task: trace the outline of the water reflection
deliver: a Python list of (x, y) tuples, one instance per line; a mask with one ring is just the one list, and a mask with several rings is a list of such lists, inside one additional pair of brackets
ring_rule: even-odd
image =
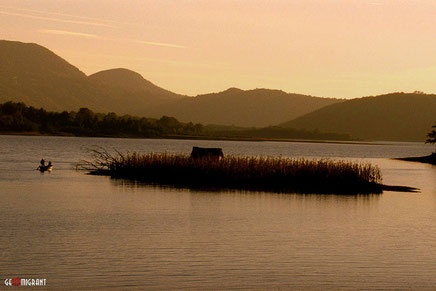
[(334, 201), (338, 202), (343, 201), (349, 202), (350, 201), (358, 201), (368, 203), (378, 200), (381, 194), (334, 194), (288, 193), (267, 192), (231, 189), (213, 188), (201, 189), (203, 188), (193, 188), (182, 186), (167, 185), (151, 183), (135, 180), (111, 177), (110, 182), (112, 186), (121, 188), (124, 190), (129, 189), (133, 190), (144, 189), (169, 192), (190, 193), (201, 195), (217, 195), (215, 194), (230, 196), (232, 195), (240, 197), (245, 196), (250, 196), (251, 199), (264, 199), (272, 196), (276, 199), (284, 198), (289, 199), (289, 197), (297, 198), (299, 200), (304, 200), (304, 199), (320, 201)]

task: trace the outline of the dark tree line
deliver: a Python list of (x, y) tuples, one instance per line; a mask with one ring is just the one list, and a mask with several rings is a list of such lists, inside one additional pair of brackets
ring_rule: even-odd
[(204, 126), (200, 124), (183, 123), (172, 117), (164, 116), (160, 119), (142, 118), (126, 115), (120, 116), (112, 112), (107, 114), (95, 113), (87, 108), (82, 108), (78, 111), (52, 112), (27, 106), (23, 103), (6, 102), (0, 105), (0, 132), (34, 132), (57, 135), (64, 134), (80, 136), (139, 137), (147, 138), (177, 136), (199, 136), (217, 138), (254, 138), (277, 139), (303, 139), (326, 140), (353, 140), (348, 134), (324, 133), (317, 130), (312, 131), (278, 127), (274, 126), (262, 128), (237, 128), (230, 126)]
[(93, 112), (87, 108), (81, 108), (78, 112), (72, 111), (70, 112), (64, 111), (60, 113), (54, 112), (49, 112), (45, 110), (27, 106), (23, 103), (6, 102), (0, 105), (0, 131), (7, 132), (37, 132), (51, 134), (57, 134), (64, 133), (83, 136), (118, 136), (141, 137), (161, 137), (171, 135), (200, 135), (204, 130), (202, 124), (182, 123), (174, 118), (165, 116), (159, 119), (145, 118), (140, 118), (127, 115), (119, 116), (114, 113), (102, 114)]

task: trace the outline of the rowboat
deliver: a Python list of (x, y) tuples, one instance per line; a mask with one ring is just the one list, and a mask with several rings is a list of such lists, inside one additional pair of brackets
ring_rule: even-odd
[(53, 168), (53, 165), (48, 165), (42, 166), (42, 165), (38, 167), (38, 170), (42, 172), (49, 171), (47, 172), (51, 172)]

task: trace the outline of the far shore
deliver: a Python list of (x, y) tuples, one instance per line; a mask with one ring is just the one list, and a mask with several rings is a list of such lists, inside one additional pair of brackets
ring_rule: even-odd
[(0, 132), (0, 135), (7, 135), (30, 136), (52, 136), (75, 137), (88, 137), (111, 138), (119, 138), (142, 139), (171, 139), (194, 140), (205, 140), (228, 141), (237, 141), (260, 142), (284, 142), (307, 143), (343, 144), (368, 145), (381, 145), (386, 143), (390, 141), (357, 141), (325, 140), (303, 139), (282, 139), (278, 138), (236, 137), (227, 137), (205, 136), (174, 135), (159, 136), (153, 137), (143, 137), (124, 135), (76, 135), (69, 133), (62, 132), (56, 133), (27, 132), (26, 132)]

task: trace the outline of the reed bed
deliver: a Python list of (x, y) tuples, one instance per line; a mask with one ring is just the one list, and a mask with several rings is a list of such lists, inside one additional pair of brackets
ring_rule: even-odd
[(92, 174), (107, 175), (116, 178), (134, 179), (152, 184), (201, 189), (233, 189), (288, 193), (322, 193), (349, 194), (382, 193), (382, 180), (379, 168), (367, 163), (358, 163), (347, 161), (336, 161), (327, 159), (317, 160), (281, 158), (277, 157), (261, 157), (227, 156), (220, 161), (208, 158), (198, 159), (192, 159), (189, 155), (162, 153), (150, 153), (146, 154), (132, 153), (123, 154), (118, 151), (114, 156), (103, 149), (92, 150), (93, 159), (89, 161), (80, 161), (79, 167), (88, 171)]

